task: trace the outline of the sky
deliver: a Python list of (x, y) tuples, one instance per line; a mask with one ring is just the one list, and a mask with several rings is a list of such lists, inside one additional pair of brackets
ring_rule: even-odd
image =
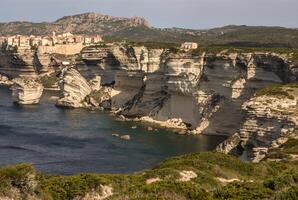
[(109, 15), (127, 17), (140, 16), (146, 18), (152, 26), (164, 28), (177, 27), (199, 29), (204, 29), (218, 27), (228, 25), (254, 25), (277, 26), (281, 26), (294, 28), (298, 28), (298, 0), (0, 0), (0, 22), (17, 21), (28, 21), (39, 22), (46, 21), (50, 22), (55, 20), (64, 16), (89, 12), (97, 12)]

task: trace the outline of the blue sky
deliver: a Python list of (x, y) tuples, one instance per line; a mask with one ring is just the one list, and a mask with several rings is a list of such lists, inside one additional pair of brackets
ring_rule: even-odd
[(33, 21), (37, 22), (46, 21), (53, 21), (63, 16), (88, 12), (98, 12), (115, 16), (125, 16), (129, 17), (136, 16), (141, 16), (146, 18), (153, 26), (160, 27), (177, 27), (203, 29), (233, 24), (240, 25), (255, 25), (278, 26), (293, 27), (298, 28), (298, 0), (0, 0), (0, 22), (15, 21)]

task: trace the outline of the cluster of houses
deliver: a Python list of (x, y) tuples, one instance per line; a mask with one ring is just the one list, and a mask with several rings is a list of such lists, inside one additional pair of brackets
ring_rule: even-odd
[[(28, 36), (18, 35), (6, 37), (1, 37), (0, 35), (0, 45), (3, 43), (7, 42), (7, 45), (12, 47), (16, 47), (19, 49), (30, 49), (34, 47), (45, 46), (52, 46), (63, 45), (76, 44), (89, 45), (96, 44), (102, 41), (102, 37), (98, 35), (94, 36), (90, 36), (76, 35), (70, 33), (66, 33), (58, 35), (57, 36), (55, 32), (53, 32), (52, 36), (32, 36), (34, 35)], [(187, 51), (190, 50), (196, 49), (198, 48), (198, 44), (193, 42), (186, 42), (181, 45), (180, 49)]]
[(50, 36), (36, 36), (30, 35), (32, 36), (17, 35), (5, 37), (0, 37), (0, 44), (7, 42), (8, 47), (9, 46), (16, 47), (19, 49), (31, 49), (32, 47), (45, 46), (65, 45), (74, 44), (81, 44), (86, 45), (95, 44), (101, 42), (102, 40), (101, 36), (97, 35), (95, 36), (91, 36), (75, 35), (70, 33), (66, 33), (58, 35), (57, 36), (55, 32)]

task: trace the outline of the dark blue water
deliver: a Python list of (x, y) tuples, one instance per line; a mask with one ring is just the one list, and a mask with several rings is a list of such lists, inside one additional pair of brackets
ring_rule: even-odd
[[(13, 104), (11, 100), (10, 91), (6, 88), (0, 88), (0, 166), (21, 163), (33, 163), (38, 170), (46, 173), (71, 174), (81, 172), (116, 173), (125, 173), (139, 171), (153, 166), (168, 157), (193, 152), (211, 150), (225, 138), (218, 136), (180, 136), (164, 130), (160, 130), (156, 132), (147, 131), (146, 127), (134, 122), (120, 122), (115, 120), (107, 114), (102, 112), (93, 112), (81, 109), (62, 109), (56, 108), (49, 98), (54, 92), (47, 92), (44, 94), (40, 104), (32, 106), (17, 106)], [(124, 141), (111, 135), (116, 132), (122, 134), (127, 134), (131, 135), (131, 140)], [(131, 129), (135, 124), (139, 128)]]

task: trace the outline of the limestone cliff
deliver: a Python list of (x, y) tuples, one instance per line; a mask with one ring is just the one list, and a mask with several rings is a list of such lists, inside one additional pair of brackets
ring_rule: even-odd
[(14, 102), (18, 104), (25, 104), (23, 105), (31, 104), (35, 104), (39, 103), (43, 90), (44, 89), (41, 83), (37, 80), (35, 80), (31, 78), (15, 78), (17, 79), (13, 79), (12, 91), (12, 95), (13, 101)]
[(59, 83), (61, 95), (56, 105), (58, 106), (67, 107), (77, 108), (86, 106), (85, 101), (86, 96), (90, 94), (92, 90), (90, 84), (86, 81), (84, 77), (82, 77), (78, 71), (72, 67), (65, 67), (62, 71), (60, 75), (60, 78)]
[(48, 73), (54, 71), (51, 66), (51, 55), (49, 54), (41, 54), (37, 51), (33, 49), (16, 49), (12, 48), (8, 49), (3, 49), (3, 47), (0, 51), (0, 74), (7, 76), (11, 78), (15, 78), (19, 76), (37, 77), (40, 74), (44, 73)]
[(209, 53), (173, 52), (161, 49), (151, 49), (141, 46), (137, 47), (124, 44), (116, 44), (112, 45), (96, 46), (86, 48), (81, 52), (83, 61), (78, 64), (78, 68), (85, 78), (90, 79), (96, 75), (101, 76), (101, 85), (112, 85), (111, 96), (112, 109), (127, 117), (147, 120), (165, 125), (171, 121), (179, 122), (181, 128), (196, 133), (220, 134), (229, 135), (238, 131), (243, 118), (242, 105), (248, 99), (258, 90), (275, 83), (287, 83), (297, 80), (298, 74), (297, 66), (290, 62), (290, 56), (276, 53), (259, 52), (239, 53), (223, 51), (216, 53)]
[(13, 84), (14, 83), (10, 80), (9, 79), (9, 78), (5, 76), (0, 74), (0, 85), (4, 85), (8, 86)]
[(242, 107), (245, 113), (245, 117), (238, 133), (235, 134), (229, 139), (222, 144), (218, 146), (217, 150), (222, 152), (240, 155), (244, 153), (246, 154), (248, 158), (254, 162), (258, 162), (266, 157), (267, 154), (270, 149), (278, 147), (284, 143), (290, 138), (298, 138), (298, 84), (292, 84), (284, 86), (275, 86), (259, 91), (256, 96), (245, 102)]

